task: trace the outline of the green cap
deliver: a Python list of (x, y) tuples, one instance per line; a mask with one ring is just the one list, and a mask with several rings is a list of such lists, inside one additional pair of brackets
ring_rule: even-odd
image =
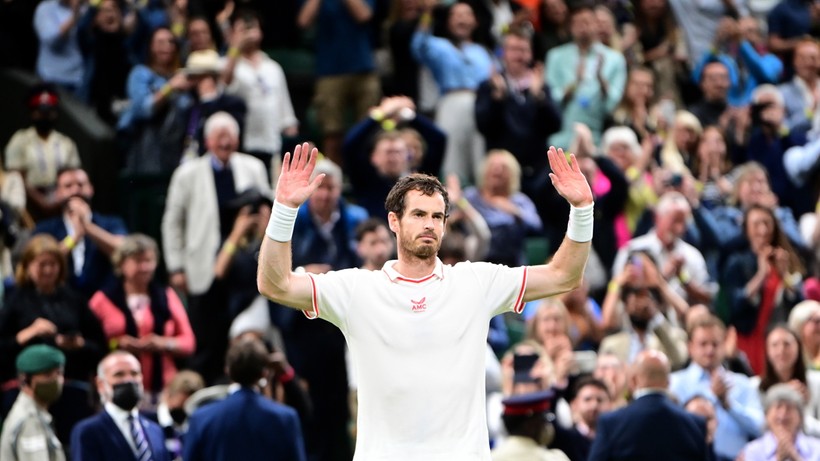
[(25, 348), (16, 358), (16, 366), (18, 373), (33, 374), (40, 373), (65, 366), (65, 355), (58, 348), (43, 344), (37, 344)]

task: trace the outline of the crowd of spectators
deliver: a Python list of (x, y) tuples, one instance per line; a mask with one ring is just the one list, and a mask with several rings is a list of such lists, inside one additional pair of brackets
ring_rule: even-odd
[[(23, 98), (31, 120), (6, 140), (0, 178), (0, 289), (0, 420), (5, 419), (0, 451), (22, 459), (108, 459), (119, 449), (140, 459), (268, 459), (351, 460), (356, 436), (356, 364), (348, 361), (341, 331), (260, 297), (256, 287), (257, 256), (269, 217), (281, 158), (295, 141), (312, 141), (323, 154), (315, 170), (326, 178), (297, 216), (292, 246), (295, 270), (316, 273), (355, 267), (379, 270), (397, 251), (385, 221), (384, 198), (397, 179), (414, 171), (434, 174), (446, 183), (452, 206), (439, 256), (447, 265), (470, 259), (508, 265), (543, 264), (565, 236), (569, 207), (549, 182), (546, 148), (552, 144), (575, 154), (595, 197), (594, 238), (582, 286), (573, 292), (527, 305), (522, 316), (506, 314), (491, 321), (486, 363), (488, 445), (530, 433), (556, 459), (603, 459), (595, 437), (599, 416), (629, 405), (649, 387), (663, 386), (676, 405), (703, 418), (710, 459), (820, 459), (820, 2), (807, 0), (132, 0), (10, 0), (0, 3), (0, 67), (29, 70), (40, 80)], [(121, 216), (95, 211), (89, 161), (71, 137), (57, 130), (59, 109), (67, 101), (86, 105), (116, 133), (114, 176), (151, 174), (169, 177), (160, 230), (152, 236), (130, 231)], [(532, 429), (504, 412), (504, 398), (548, 390), (551, 430)], [(272, 58), (282, 48), (305, 53), (315, 61), (313, 75), (297, 74)], [(296, 104), (292, 86), (315, 83), (309, 110)], [(644, 360), (669, 375), (655, 381)], [(104, 432), (126, 439), (110, 447)], [(26, 414), (54, 424), (33, 425)]]

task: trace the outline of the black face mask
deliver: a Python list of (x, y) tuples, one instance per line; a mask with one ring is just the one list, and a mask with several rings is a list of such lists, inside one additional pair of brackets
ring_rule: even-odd
[(637, 315), (630, 314), (629, 317), (630, 322), (634, 329), (638, 330), (645, 331), (649, 325), (650, 319), (636, 316)]
[(182, 425), (187, 418), (187, 413), (184, 408), (177, 408), (169, 409), (170, 416), (176, 425)]
[(142, 392), (139, 387), (139, 383), (131, 381), (115, 384), (112, 388), (112, 393), (111, 402), (126, 411), (129, 411), (136, 407), (142, 397)]
[(45, 118), (41, 118), (33, 120), (33, 125), (38, 133), (47, 133), (53, 130), (56, 121), (48, 117), (43, 117)]

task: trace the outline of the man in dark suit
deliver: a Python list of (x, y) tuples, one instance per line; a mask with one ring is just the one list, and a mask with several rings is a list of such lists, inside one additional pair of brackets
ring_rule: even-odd
[(63, 169), (58, 172), (55, 199), (63, 204), (63, 212), (61, 216), (39, 222), (35, 228), (34, 233), (47, 233), (61, 242), (61, 248), (66, 255), (69, 265), (69, 284), (80, 292), (89, 297), (107, 281), (113, 274), (110, 258), (112, 252), (120, 243), (127, 230), (123, 221), (118, 217), (102, 215), (91, 210), (90, 205), (94, 192), (87, 173), (81, 168), (72, 167)]
[(98, 392), (104, 405), (104, 411), (77, 424), (71, 435), (71, 461), (104, 461), (108, 460), (129, 461), (169, 461), (170, 456), (166, 448), (162, 429), (156, 424), (138, 413), (137, 406), (143, 395), (143, 379), (139, 361), (130, 353), (116, 350), (104, 358), (100, 364), (96, 381)]
[(670, 371), (669, 361), (662, 352), (647, 350), (637, 356), (632, 377), (632, 389), (635, 400), (627, 407), (601, 416), (597, 426), (597, 434), (592, 446), (588, 461), (626, 460), (635, 461), (649, 460), (681, 461), (708, 460), (705, 421), (700, 417), (687, 413), (672, 402), (667, 395)]
[(223, 400), (203, 406), (191, 416), (188, 431), (185, 437), (183, 458), (187, 461), (225, 461), (234, 460), (253, 461), (257, 460), (278, 461), (306, 461), (299, 419), (295, 410), (272, 401), (260, 394), (255, 387), (260, 380), (268, 377), (268, 353), (263, 344), (256, 339), (248, 338), (240, 340), (231, 346), (226, 357), (226, 366), (230, 379), (240, 387)]

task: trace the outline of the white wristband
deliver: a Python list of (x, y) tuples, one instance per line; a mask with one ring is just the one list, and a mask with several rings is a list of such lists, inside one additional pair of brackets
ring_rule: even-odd
[(578, 208), (571, 206), (567, 232), (566, 234), (569, 239), (581, 243), (591, 241), (593, 236), (594, 216), (594, 203), (587, 206)]
[(275, 241), (282, 242), (287, 242), (291, 240), (295, 223), (299, 208), (292, 208), (274, 200), (270, 219), (266, 231), (266, 236)]

